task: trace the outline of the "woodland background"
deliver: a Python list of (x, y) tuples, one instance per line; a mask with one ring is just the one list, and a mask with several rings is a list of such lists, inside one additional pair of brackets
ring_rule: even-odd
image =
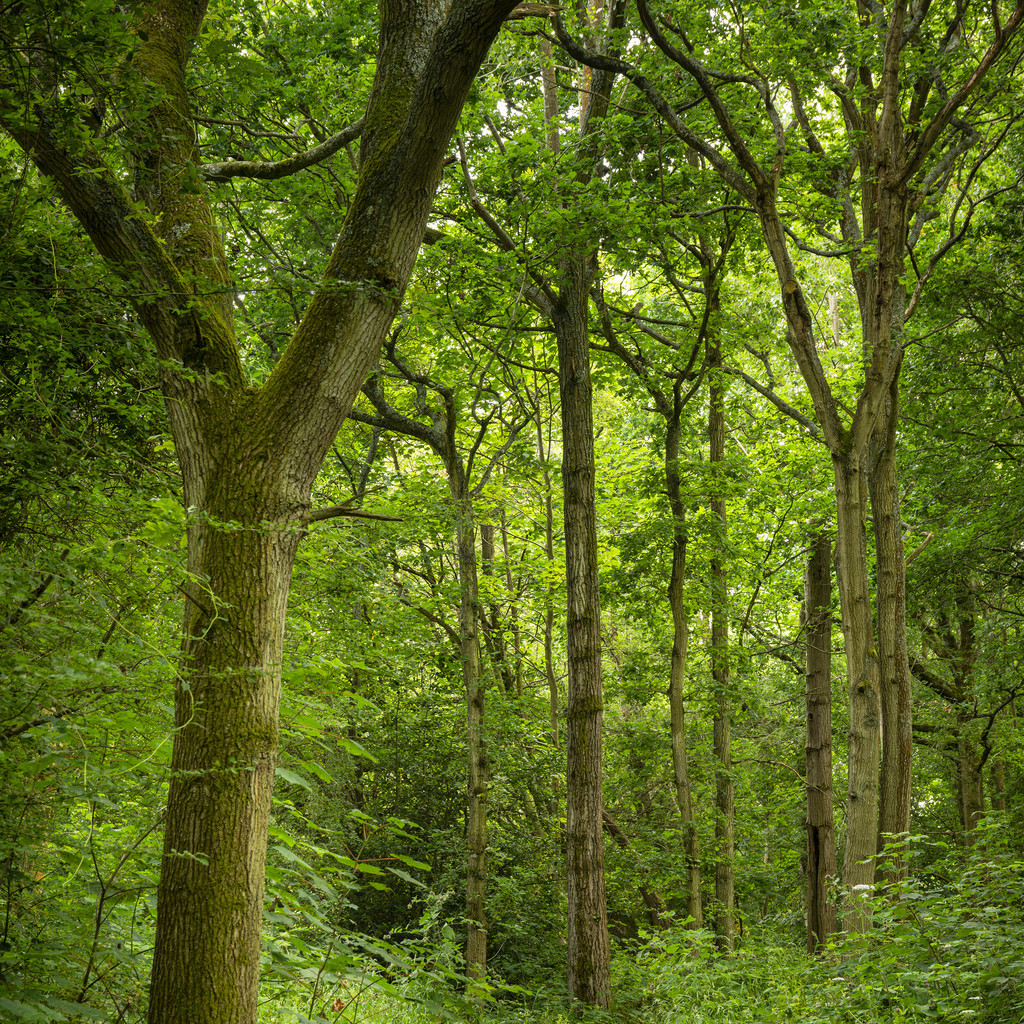
[[(449, 146), (412, 277), (351, 415), (329, 444), (301, 524), (281, 656), (280, 724), (262, 914), (259, 1021), (557, 1019), (582, 1010), (567, 990), (566, 737), (570, 727), (563, 467), (570, 431), (593, 437), (603, 751), (603, 850), (611, 971), (610, 1006), (591, 1014), (666, 1021), (1019, 1021), (1024, 1010), (1024, 599), (1024, 226), (1019, 9), (952, 2), (829, 4), (807, 2), (567, 9), (522, 4), (503, 25), (476, 76)], [(182, 619), (215, 590), (190, 562), (185, 537), (235, 526), (185, 499), (165, 399), (172, 360), (151, 341), (139, 280), (99, 255), (45, 161), (26, 120), (44, 109), (67, 158), (133, 182), (132, 217), (166, 230), (146, 191), (137, 133), (159, 104), (133, 77), (150, 38), (133, 18), (144, 6), (81, 2), (4, 5), (0, 226), (0, 1016), (7, 1021), (143, 1020), (147, 1007), (171, 752), (191, 690), (181, 662)], [(301, 325), (368, 162), (359, 134), (384, 51), (376, 4), (217, 2), (201, 17), (184, 76), (200, 160), (177, 164), (176, 196), (205, 203), (232, 271), (220, 284), (249, 392), (264, 386)], [(847, 441), (870, 399), (861, 468), (891, 459), (903, 607), (872, 606), (880, 650), (889, 614), (905, 624), (908, 824), (868, 830), (867, 887), (854, 891), (848, 863), (851, 709), (836, 560), (836, 466), (843, 458), (801, 376), (799, 324), (807, 326)], [(872, 109), (896, 111), (907, 153), (937, 124), (929, 159), (907, 173), (883, 341), (864, 326), (886, 255), (870, 146), (887, 128)], [(592, 428), (561, 404), (558, 343), (575, 266), (592, 382)], [(870, 594), (885, 592), (879, 499), (862, 476), (853, 497)], [(712, 70), (707, 89), (728, 106), (733, 139), (686, 59)], [(809, 821), (836, 849), (830, 866), (808, 847)], [(988, 77), (970, 77), (1002, 38)], [(787, 235), (765, 245), (774, 209)], [(205, 867), (202, 849), (164, 851)], [(385, 29), (405, 8), (382, 4)], [(879, 788), (897, 771), (883, 759)]]

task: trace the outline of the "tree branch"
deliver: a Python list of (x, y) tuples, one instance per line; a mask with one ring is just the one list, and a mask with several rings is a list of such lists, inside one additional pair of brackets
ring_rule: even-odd
[(262, 180), (276, 180), (296, 173), (306, 168), (323, 162), (361, 135), (366, 120), (364, 116), (320, 144), (303, 152), (279, 161), (231, 161), (200, 165), (199, 171), (208, 181), (223, 182), (235, 177), (243, 177)]

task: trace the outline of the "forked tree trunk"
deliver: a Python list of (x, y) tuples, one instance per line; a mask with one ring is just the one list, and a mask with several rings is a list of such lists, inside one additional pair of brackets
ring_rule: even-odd
[[(256, 1024), (267, 829), (276, 748), (285, 608), (296, 548), (310, 517), (310, 494), (318, 470), (374, 360), (408, 283), (454, 128), (476, 72), (516, 0), (455, 0), (441, 7), (419, 0), (384, 0), (375, 79), (363, 132), (359, 178), (325, 272), (297, 330), (266, 383), (255, 387), (242, 365), (231, 322), (230, 278), (215, 217), (195, 171), (202, 166), (190, 107), (188, 61), (206, 13), (205, 1), (157, 0), (126, 11), (117, 31), (136, 32), (133, 67), (153, 103), (124, 102), (125, 131), (86, 137), (73, 125), (70, 138), (50, 99), (33, 94), (30, 74), (0, 106), (2, 125), (55, 185), (102, 255), (128, 285), (137, 319), (154, 340), (189, 514), (185, 629), (176, 699), (176, 724), (149, 1011), (150, 1024)], [(134, 159), (138, 195), (153, 217), (142, 217), (116, 170)], [(127, 139), (131, 150), (110, 151)]]
[(831, 548), (828, 534), (821, 528), (813, 537), (804, 580), (806, 736), (805, 767), (807, 810), (807, 952), (812, 955), (823, 948), (836, 929), (836, 911), (831, 892), (837, 871), (833, 807), (831, 683)]

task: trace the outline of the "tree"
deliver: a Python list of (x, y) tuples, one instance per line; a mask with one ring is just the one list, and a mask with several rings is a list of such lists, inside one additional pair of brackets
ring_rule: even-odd
[[(89, 36), (70, 23), (62, 26), (100, 74), (79, 74), (60, 46), (60, 35), (41, 39), (35, 7), (23, 4), (6, 26), (0, 112), (5, 129), (48, 177), (100, 252), (129, 286), (133, 310), (155, 345), (189, 513), (188, 571), (171, 786), (168, 802), (150, 1005), (150, 1021), (255, 1021), (267, 830), (277, 742), (284, 618), (294, 557), (310, 514), (310, 493), (319, 467), (370, 368), (407, 284), (459, 112), (488, 47), (514, 3), (509, 0), (467, 0), (442, 9), (424, 0), (383, 4), (377, 71), (363, 130), (359, 180), (324, 273), (285, 352), (264, 385), (255, 388), (246, 375), (234, 331), (230, 269), (199, 171), (203, 163), (195, 129), (188, 63), (206, 13), (205, 1), (157, 0), (126, 20), (93, 11)], [(116, 105), (125, 128), (111, 136), (97, 130), (103, 106)], [(117, 169), (131, 166), (131, 184)]]
[[(511, 426), (499, 450), (488, 458), (476, 483), (470, 484), (474, 462), (498, 408), (480, 414), (477, 430), (465, 459), (457, 441), (458, 417), (454, 389), (412, 369), (396, 352), (397, 333), (386, 345), (387, 358), (405, 381), (416, 386), (423, 396), (417, 412), (431, 419), (431, 426), (398, 411), (388, 400), (377, 372), (362, 387), (378, 415), (375, 419), (358, 412), (353, 417), (413, 437), (427, 444), (443, 462), (453, 505), (460, 594), (458, 641), (467, 709), (468, 753), (467, 804), (466, 967), (470, 991), (479, 994), (486, 979), (487, 951), (486, 895), (487, 891), (487, 800), (489, 773), (485, 737), (486, 682), (481, 662), (479, 630), (483, 617), (476, 546), (476, 513), (474, 503), (501, 457), (505, 455), (529, 420), (521, 419)], [(473, 414), (481, 398), (491, 402), (498, 396), (486, 380), (494, 357), (490, 358), (474, 377)], [(442, 406), (433, 408), (425, 400), (426, 389), (436, 394)]]
[[(757, 60), (764, 70), (738, 74), (697, 58), (685, 30), (677, 47), (645, 1), (637, 2), (642, 25), (661, 53), (692, 82), (692, 104), (705, 106), (711, 123), (705, 131), (695, 129), (636, 65), (585, 49), (558, 26), (559, 41), (577, 61), (628, 77), (682, 141), (706, 159), (755, 213), (780, 286), (789, 346), (812, 400), (822, 436), (833, 460), (837, 514), (837, 557), (850, 701), (848, 824), (843, 876), (848, 888), (862, 893), (875, 882), (875, 854), (883, 835), (904, 835), (910, 818), (911, 717), (904, 603), (904, 571), (894, 456), (898, 418), (898, 377), (904, 353), (904, 325), (937, 262), (960, 238), (971, 214), (951, 218), (949, 237), (937, 241), (908, 301), (903, 286), (904, 251), (919, 242), (940, 194), (954, 187), (954, 170), (967, 158), (981, 162), (991, 154), (1014, 115), (983, 131), (971, 121), (970, 105), (987, 73), (1008, 50), (1024, 15), (1024, 4), (1014, 5), (1004, 23), (997, 9), (974, 22), (974, 41), (964, 61), (951, 64), (946, 55), (959, 42), (967, 21), (967, 8), (948, 12), (898, 1), (891, 12), (859, 4), (856, 18), (823, 25), (768, 17)], [(813, 316), (788, 239), (792, 235), (801, 249), (845, 258), (859, 310), (861, 375), (850, 417), (822, 363)], [(811, 156), (815, 187), (829, 203), (826, 218), (810, 217), (831, 248), (824, 250), (800, 240), (777, 204), (784, 172), (801, 148)], [(879, 551), (878, 642), (876, 649), (864, 519), (869, 486)], [(834, 74), (830, 41), (842, 30), (849, 39), (844, 80)], [(808, 31), (821, 66), (801, 64), (804, 44), (791, 28)], [(749, 46), (744, 14), (723, 14), (744, 47)], [(708, 29), (710, 12), (681, 9), (679, 17)], [(795, 114), (792, 125), (785, 124), (776, 100), (784, 90)], [(853, 931), (867, 927), (867, 916), (853, 908), (847, 920)], [(880, 785), (879, 750), (883, 721), (887, 728)], [(812, 93), (821, 109), (812, 119), (806, 97)], [(744, 127), (756, 109), (758, 129)], [(968, 194), (974, 173), (967, 173), (962, 195)], [(821, 140), (837, 136), (835, 151)]]

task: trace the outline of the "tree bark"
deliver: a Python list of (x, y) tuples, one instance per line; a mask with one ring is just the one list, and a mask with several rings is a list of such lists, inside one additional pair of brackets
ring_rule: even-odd
[(969, 707), (961, 705), (957, 713), (957, 775), (958, 807), (966, 847), (974, 844), (977, 826), (984, 813), (984, 799), (983, 776), (976, 747), (971, 734), (971, 724), (975, 718)]
[[(647, 870), (640, 859), (634, 846), (610, 813), (605, 809), (602, 814), (604, 828), (620, 848), (628, 853), (636, 862), (642, 878)], [(664, 902), (658, 893), (652, 890), (642, 879), (638, 884), (638, 889), (647, 911), (649, 924), (655, 928), (660, 927), (662, 922), (662, 915), (665, 909)]]
[(467, 713), (466, 896), (467, 937), (465, 950), (467, 990), (471, 996), (479, 995), (487, 972), (487, 801), (489, 774), (485, 733), (485, 686), (480, 649), (479, 625), (482, 618), (473, 499), (465, 464), (456, 440), (456, 411), (453, 390), (411, 373), (389, 345), (388, 354), (406, 377), (423, 387), (430, 386), (442, 400), (444, 409), (425, 406), (421, 411), (431, 417), (431, 426), (400, 413), (387, 401), (376, 375), (362, 388), (381, 418), (374, 424), (424, 441), (440, 458), (444, 465), (455, 518), (454, 536), (458, 565), (460, 600), (458, 642)]
[(566, 831), (568, 907), (568, 986), (571, 999), (605, 1008), (610, 1005), (610, 951), (605, 890), (602, 825), (602, 728), (603, 706), (596, 517), (595, 471), (588, 327), (588, 294), (594, 258), (572, 253), (566, 261), (553, 318), (557, 338), (563, 438), (564, 531), (566, 552), (568, 668)]
[(496, 589), (494, 569), (495, 549), (495, 525), (491, 522), (480, 522), (481, 556), (481, 573), (487, 580), (492, 597), (487, 606), (481, 601), (480, 605), (484, 639), (484, 643), (495, 675), (501, 682), (506, 693), (512, 694), (516, 692), (516, 682), (509, 664), (505, 632), (499, 607), (494, 595)]
[(822, 950), (836, 929), (836, 910), (831, 893), (837, 871), (834, 829), (832, 763), (831, 658), (831, 546), (828, 534), (822, 528), (814, 534), (805, 574), (804, 591), (806, 738), (805, 767), (807, 810), (807, 867), (808, 883), (806, 929), (808, 955)]
[(868, 582), (865, 525), (865, 487), (859, 459), (834, 457), (837, 516), (836, 568), (840, 594), (849, 697), (847, 833), (843, 867), (843, 886), (852, 894), (845, 921), (846, 929), (857, 932), (867, 929), (871, 913), (861, 899), (871, 891), (874, 881), (874, 861), (877, 844), (880, 722), (878, 662), (874, 644)]
[(480, 608), (473, 509), (464, 472), (459, 474), (457, 465), (455, 479), (449, 470), (449, 479), (456, 506), (456, 537), (459, 560), (460, 595), (460, 654), (467, 707), (468, 778), (467, 783), (467, 874), (466, 897), (467, 935), (465, 955), (469, 994), (474, 995), (479, 984), (486, 979), (487, 969), (487, 799), (489, 776), (484, 728), (485, 718), (485, 692), (477, 627)]
[(906, 877), (907, 863), (900, 844), (909, 831), (912, 773), (912, 708), (911, 679), (906, 633), (905, 560), (896, 471), (896, 428), (899, 412), (898, 384), (893, 380), (881, 430), (872, 438), (870, 488), (876, 556), (876, 576), (882, 746), (880, 772), (878, 853), (888, 844), (891, 858), (878, 864), (885, 877), (895, 880)]
[[(157, 924), (150, 996), (150, 1021), (255, 1021), (263, 907), (265, 851), (276, 755), (284, 622), (292, 565), (301, 534), (288, 523), (287, 500), (267, 501), (268, 482), (244, 471), (227, 480), (231, 460), (224, 459), (217, 475), (225, 500), (206, 504), (203, 518), (194, 520), (188, 530), (188, 583), (186, 587), (184, 639), (175, 700), (175, 731), (157, 912)], [(260, 495), (257, 502), (238, 502), (235, 497), (245, 484)], [(198, 982), (185, 1001), (179, 987), (183, 976)]]

